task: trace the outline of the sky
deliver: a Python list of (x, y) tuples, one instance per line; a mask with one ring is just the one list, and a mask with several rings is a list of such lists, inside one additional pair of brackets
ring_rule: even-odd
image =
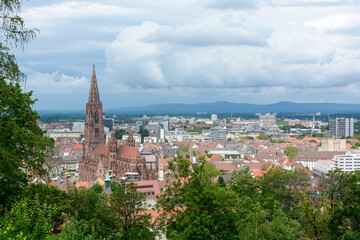
[(154, 0), (50, 1), (30, 0), (24, 1), (21, 14), (28, 27), (40, 29), (40, 35), (23, 49), (16, 49), (15, 54), (23, 72), (27, 73), (26, 91), (34, 91), (33, 96), (39, 100), (34, 107), (39, 110), (84, 110), (87, 101), (93, 64), (95, 65), (100, 94), (104, 109), (167, 103), (197, 103), (221, 101), (262, 104), (274, 103), (278, 101), (360, 103), (360, 0)]

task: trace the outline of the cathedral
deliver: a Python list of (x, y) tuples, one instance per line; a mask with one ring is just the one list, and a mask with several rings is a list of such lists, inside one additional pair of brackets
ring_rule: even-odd
[(104, 124), (102, 103), (100, 100), (99, 91), (95, 71), (95, 67), (93, 66), (88, 102), (86, 105), (85, 132), (85, 139), (82, 158), (79, 164), (79, 181), (94, 181), (99, 177), (103, 179), (108, 170), (112, 176), (112, 180), (118, 181), (126, 175), (126, 174), (137, 175), (140, 180), (155, 179), (155, 171), (152, 169), (147, 169), (145, 159), (143, 158), (135, 144), (132, 131), (130, 131), (127, 141), (122, 145), (118, 145), (114, 132), (111, 133), (111, 137), (106, 146), (105, 141)]

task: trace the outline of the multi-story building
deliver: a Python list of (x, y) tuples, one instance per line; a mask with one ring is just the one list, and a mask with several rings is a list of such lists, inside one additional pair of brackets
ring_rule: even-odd
[(327, 140), (322, 140), (322, 142), (321, 151), (342, 151), (346, 150), (346, 139), (329, 139)]
[(228, 131), (226, 127), (222, 127), (218, 126), (210, 129), (210, 136), (213, 142), (218, 141), (225, 141), (228, 139), (226, 139)]
[(211, 114), (211, 121), (217, 121), (218, 119), (218, 118), (217, 114)]
[(335, 169), (341, 169), (342, 171), (349, 172), (357, 170), (360, 170), (360, 152), (350, 151), (343, 155), (335, 155), (333, 159)]
[(259, 121), (262, 122), (271, 122), (275, 123), (276, 121), (276, 115), (275, 113), (273, 114), (268, 113), (264, 115), (260, 114), (259, 117)]
[(73, 122), (72, 129), (72, 131), (77, 132), (84, 132), (85, 130), (85, 123), (83, 122)]
[(354, 134), (354, 119), (352, 118), (336, 118), (334, 119), (330, 119), (329, 126), (330, 132), (330, 136), (335, 138), (348, 137), (352, 137)]
[(111, 131), (112, 131), (114, 123), (114, 119), (112, 118), (105, 118), (104, 121), (104, 126), (108, 128), (110, 132)]
[(137, 119), (136, 122), (136, 130), (139, 131), (140, 129), (140, 127), (144, 129), (145, 129), (145, 119), (143, 118), (141, 119)]

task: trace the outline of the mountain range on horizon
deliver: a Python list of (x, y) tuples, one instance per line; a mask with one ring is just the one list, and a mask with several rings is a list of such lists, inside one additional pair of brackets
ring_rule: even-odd
[(325, 113), (360, 113), (360, 104), (350, 104), (328, 103), (298, 103), (286, 101), (270, 104), (258, 104), (240, 103), (236, 103), (225, 101), (218, 101), (213, 103), (203, 103), (191, 104), (173, 103), (157, 104), (138, 107), (127, 107), (107, 109), (107, 110), (115, 112), (124, 113), (193, 113), (201, 112), (214, 113), (228, 113), (232, 112), (243, 113), (316, 113), (318, 112)]
[[(138, 106), (115, 108), (103, 108), (107, 112), (115, 113), (144, 114), (172, 114), (181, 113), (194, 114), (199, 112), (214, 113), (289, 113), (317, 113), (317, 112), (333, 114), (348, 113), (360, 113), (360, 104), (321, 103), (298, 103), (286, 101), (283, 101), (271, 104), (261, 104), (239, 103), (224, 101), (219, 101), (211, 103), (198, 103), (194, 104), (174, 103), (155, 104), (144, 106)], [(85, 105), (83, 110), (38, 110), (39, 114), (66, 113), (85, 112)]]

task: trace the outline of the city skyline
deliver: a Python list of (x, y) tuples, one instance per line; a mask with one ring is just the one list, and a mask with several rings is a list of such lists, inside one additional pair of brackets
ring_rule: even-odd
[(37, 27), (41, 34), (23, 50), (14, 51), (23, 71), (28, 75), (26, 90), (34, 90), (34, 97), (39, 99), (35, 109), (82, 109), (86, 102), (89, 89), (92, 64), (95, 64), (104, 108), (140, 106), (162, 103), (195, 103), (223, 101), (242, 103), (275, 103), (280, 101), (358, 103), (360, 63), (359, 37), (360, 18), (358, 14), (360, 5), (354, 1), (319, 0), (299, 1), (223, 1), (199, 0), (195, 1), (101, 1), (54, 1), (50, 2), (34, 1), (24, 2), (22, 14), (28, 27)]

